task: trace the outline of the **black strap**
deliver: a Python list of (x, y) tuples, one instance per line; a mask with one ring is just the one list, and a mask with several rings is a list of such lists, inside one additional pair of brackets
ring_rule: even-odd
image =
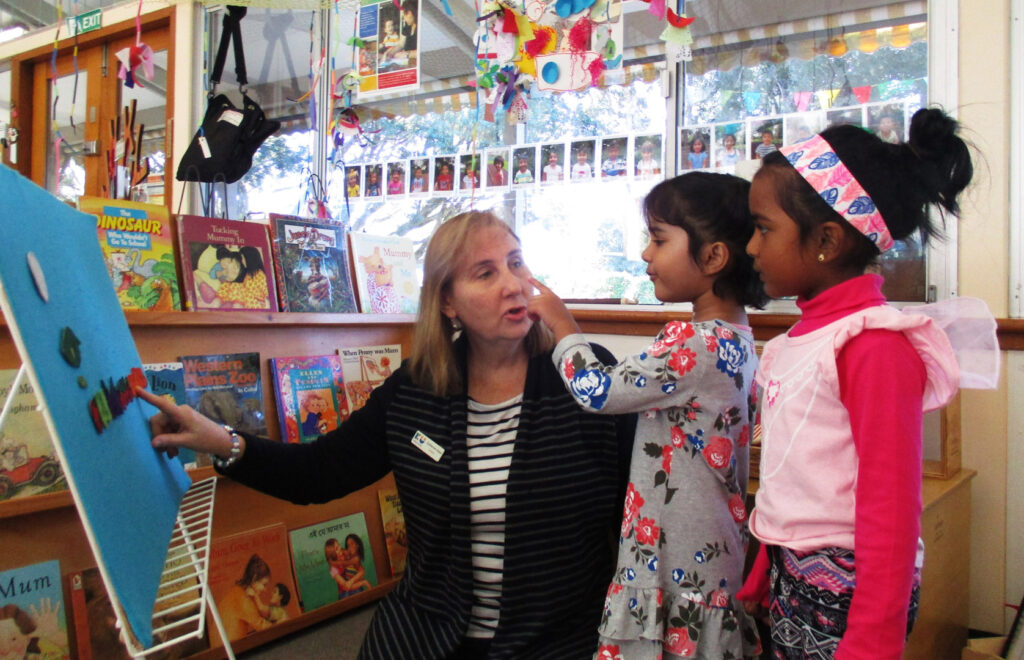
[(233, 41), (236, 77), (240, 86), (246, 86), (247, 78), (240, 24), (241, 20), (246, 14), (248, 8), (229, 5), (223, 19), (221, 36), (213, 68), (210, 76), (211, 88), (210, 95), (212, 96), (216, 87), (219, 83), (224, 69), (229, 43)]

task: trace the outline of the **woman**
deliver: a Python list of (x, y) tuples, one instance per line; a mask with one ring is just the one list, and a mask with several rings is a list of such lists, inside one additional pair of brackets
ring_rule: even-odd
[(327, 502), (373, 483), (392, 469), (404, 507), (409, 551), (404, 578), (379, 604), (360, 653), (360, 658), (511, 658), (590, 659), (596, 648), (596, 629), (614, 560), (611, 541), (617, 529), (635, 419), (593, 416), (579, 410), (551, 363), (551, 336), (527, 316), (526, 303), (532, 289), (517, 237), (492, 213), (473, 212), (454, 217), (438, 227), (428, 246), (412, 354), (342, 426), (310, 444), (286, 444), (231, 432), (191, 410), (139, 393), (162, 411), (152, 419), (154, 447), (172, 452), (190, 446), (229, 460), (222, 472), (251, 487), (296, 503)]

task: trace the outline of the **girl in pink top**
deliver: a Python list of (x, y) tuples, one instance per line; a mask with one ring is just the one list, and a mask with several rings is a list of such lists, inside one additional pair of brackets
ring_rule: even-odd
[(892, 145), (853, 125), (832, 127), (815, 137), (765, 156), (750, 190), (750, 204), (757, 228), (747, 247), (770, 297), (796, 296), (802, 315), (795, 327), (765, 345), (757, 377), (762, 390), (761, 420), (763, 439), (759, 487), (749, 529), (764, 544), (739, 598), (768, 606), (774, 658), (898, 659), (917, 613), (922, 556), (919, 544), (921, 510), (922, 412), (945, 405), (956, 392), (959, 370), (946, 335), (924, 315), (898, 311), (886, 305), (880, 276), (864, 273), (884, 249), (920, 230), (923, 240), (935, 233), (927, 211), (934, 205), (955, 216), (959, 210), (957, 199), (972, 178), (973, 168), (967, 146), (957, 135), (957, 122), (937, 109), (921, 109), (913, 116), (908, 144)]

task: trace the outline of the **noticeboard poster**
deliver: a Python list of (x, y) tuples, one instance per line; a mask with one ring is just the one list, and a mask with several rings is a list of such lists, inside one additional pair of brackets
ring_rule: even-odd
[(418, 88), (420, 81), (419, 57), (420, 21), (420, 0), (361, 0), (358, 17), (357, 32), (361, 45), (358, 54), (358, 71), (360, 76), (359, 97), (363, 100), (387, 93)]

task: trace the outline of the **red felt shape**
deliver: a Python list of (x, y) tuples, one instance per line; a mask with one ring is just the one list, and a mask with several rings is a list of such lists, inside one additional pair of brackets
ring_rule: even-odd
[(519, 32), (515, 14), (510, 8), (504, 8), (504, 17), (502, 29), (502, 32), (507, 33), (518, 34)]
[(543, 53), (554, 37), (554, 30), (549, 27), (541, 27), (535, 31), (535, 37), (524, 44), (524, 51), (530, 56), (535, 57), (539, 54)]
[(694, 22), (696, 17), (687, 17), (678, 15), (669, 8), (667, 11), (667, 21), (673, 26), (679, 28), (687, 27)]
[(570, 30), (568, 35), (569, 49), (574, 52), (590, 51), (591, 36), (593, 31), (593, 23), (590, 19), (583, 17), (576, 22)]

